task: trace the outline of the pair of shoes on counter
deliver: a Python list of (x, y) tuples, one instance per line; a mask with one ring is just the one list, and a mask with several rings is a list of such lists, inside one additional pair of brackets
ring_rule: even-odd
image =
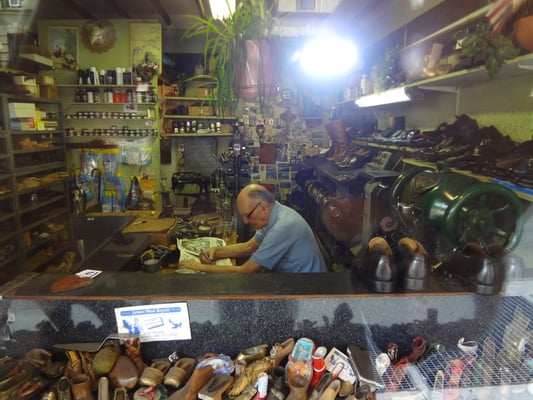
[(478, 294), (487, 295), (493, 295), (500, 292), (506, 278), (513, 279), (520, 277), (523, 269), (522, 260), (511, 253), (506, 249), (500, 246), (492, 246), (486, 250), (481, 247), (478, 243), (471, 242), (457, 249), (452, 253), (441, 263), (435, 266), (432, 273), (440, 277), (443, 284), (448, 283), (452, 284), (454, 288), (473, 292)]
[(370, 290), (380, 293), (390, 293), (395, 291), (400, 287), (405, 290), (414, 291), (422, 291), (427, 289), (428, 281), (430, 275), (429, 256), (422, 244), (416, 240), (408, 237), (401, 238), (393, 250), (385, 238), (377, 236), (371, 239), (363, 253), (359, 259), (355, 268), (360, 278)]

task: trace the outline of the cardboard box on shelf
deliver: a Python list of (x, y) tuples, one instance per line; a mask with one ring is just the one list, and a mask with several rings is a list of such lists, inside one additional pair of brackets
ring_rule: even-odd
[(10, 121), (10, 126), (12, 130), (17, 130), (24, 131), (29, 130), (31, 131), (36, 130), (36, 126), (34, 118), (11, 118)]
[(31, 76), (25, 75), (13, 75), (13, 81), (15, 85), (36, 85), (37, 83), (35, 78)]
[(188, 109), (188, 115), (193, 116), (213, 116), (214, 114), (214, 110), (212, 106), (189, 106)]
[(34, 103), (16, 102), (9, 102), (8, 105), (9, 118), (35, 118), (36, 114), (36, 108)]
[(205, 98), (209, 97), (211, 90), (210, 88), (199, 87), (195, 89), (195, 91), (196, 97)]
[(48, 73), (40, 73), (37, 78), (37, 82), (41, 87), (41, 91), (43, 86), (56, 86), (56, 82), (54, 76)]
[(58, 97), (57, 86), (51, 86), (41, 85), (40, 88), (40, 97), (46, 99), (57, 99)]
[(21, 92), (28, 96), (33, 97), (39, 97), (40, 95), (40, 87), (37, 85), (15, 85), (15, 87), (16, 91)]

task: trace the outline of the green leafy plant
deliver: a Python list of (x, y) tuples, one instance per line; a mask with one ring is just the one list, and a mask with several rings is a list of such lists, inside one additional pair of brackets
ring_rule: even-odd
[(488, 20), (485, 19), (477, 23), (473, 29), (469, 31), (461, 42), (461, 51), (464, 56), (471, 57), (481, 57), (485, 59), (485, 67), (491, 80), (500, 70), (505, 61), (515, 58), (519, 55), (519, 50), (514, 44), (512, 40), (500, 33), (492, 35), (492, 27)]
[(186, 31), (182, 37), (186, 38), (204, 36), (204, 64), (208, 71), (208, 75), (196, 76), (189, 79), (190, 81), (199, 79), (214, 82), (215, 88), (212, 95), (218, 114), (233, 110), (236, 98), (239, 96), (240, 86), (238, 77), (243, 69), (246, 58), (246, 50), (245, 41), (249, 39), (254, 40), (261, 38), (268, 38), (272, 31), (275, 20), (272, 13), (274, 2), (268, 7), (265, 0), (248, 0), (239, 2), (235, 10), (226, 19), (218, 20), (212, 17), (204, 18), (193, 15), (188, 16), (195, 21)]

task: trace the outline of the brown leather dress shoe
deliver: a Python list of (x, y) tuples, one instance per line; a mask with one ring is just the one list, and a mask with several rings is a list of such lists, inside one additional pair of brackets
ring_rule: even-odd
[(399, 272), (400, 280), (404, 289), (414, 291), (422, 291), (427, 289), (430, 273), (429, 256), (422, 244), (416, 240), (408, 237), (404, 237), (399, 240), (396, 249), (396, 262)]
[(359, 262), (358, 269), (360, 277), (368, 288), (374, 292), (383, 293), (391, 293), (397, 288), (397, 267), (394, 262), (393, 257), (393, 253), (387, 241), (381, 237), (374, 237), (369, 242), (366, 249)]
[(504, 267), (502, 260), (503, 254), (490, 254), (483, 250), (479, 244), (475, 243), (467, 243), (464, 247), (455, 251), (434, 270), (435, 274), (452, 282), (457, 290), (461, 290), (472, 291), (478, 294), (487, 295), (494, 295), (501, 291), (505, 275)]

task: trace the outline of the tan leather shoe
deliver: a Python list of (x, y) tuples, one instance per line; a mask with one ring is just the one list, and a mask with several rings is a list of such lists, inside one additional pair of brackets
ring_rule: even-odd
[(196, 364), (196, 360), (192, 358), (185, 357), (177, 360), (175, 364), (171, 367), (167, 373), (164, 378), (164, 384), (171, 387), (178, 388), (184, 384), (188, 380), (192, 373)]

